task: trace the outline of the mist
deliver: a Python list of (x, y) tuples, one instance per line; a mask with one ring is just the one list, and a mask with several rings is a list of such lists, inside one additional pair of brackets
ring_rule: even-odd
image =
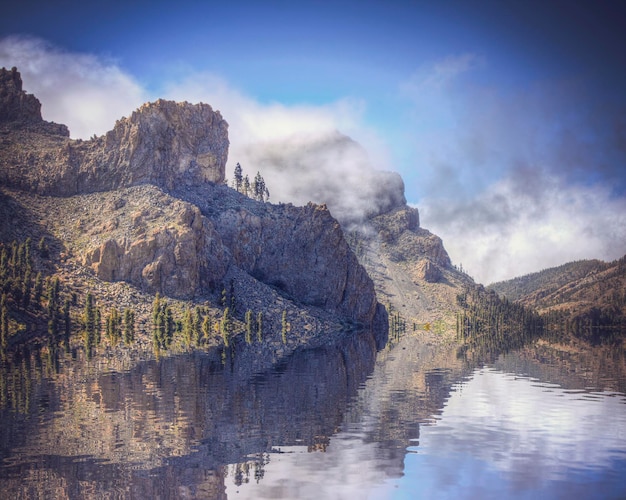
[(420, 207), (422, 224), (441, 237), (454, 263), (460, 264), (479, 282), (490, 283), (580, 259), (614, 260), (626, 254), (626, 179), (623, 172), (626, 161), (626, 129), (623, 125), (624, 108), (610, 103), (594, 88), (575, 79), (533, 83), (504, 90), (492, 82), (484, 83), (480, 77), (486, 61), (478, 56), (470, 54), (444, 60), (421, 69), (400, 87), (409, 103), (407, 118), (414, 140), (410, 155), (415, 160), (414, 169), (405, 176), (408, 201)]
[(0, 67), (17, 67), (22, 77), (24, 90), (36, 96), (42, 104), (42, 115), (45, 120), (68, 125), (71, 138), (87, 139), (93, 135), (101, 135), (113, 128), (115, 121), (124, 116), (128, 116), (131, 112), (149, 99), (147, 93), (136, 80), (125, 72), (113, 61), (89, 54), (75, 53), (62, 50), (38, 38), (19, 36), (12, 36), (0, 40)]

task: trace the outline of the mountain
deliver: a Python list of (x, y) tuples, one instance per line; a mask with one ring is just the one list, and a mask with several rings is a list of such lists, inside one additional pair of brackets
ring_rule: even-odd
[[(0, 307), (7, 311), (0, 322), (6, 343), (17, 346), (30, 338), (46, 343), (44, 331), (86, 331), (87, 316), (98, 313), (112, 344), (128, 329), (120, 316), (135, 318), (138, 343), (166, 347), (174, 340), (183, 345), (228, 345), (230, 340), (251, 345), (268, 358), (292, 353), (297, 347), (323, 344), (340, 330), (360, 326), (377, 332), (377, 342), (382, 346), (389, 327), (396, 336), (433, 330), (441, 338), (477, 338), (478, 333), (490, 336), (503, 317), (514, 318), (507, 304), (453, 266), (440, 238), (421, 226), (418, 209), (407, 204), (400, 175), (373, 169), (360, 145), (338, 133), (318, 138), (306, 144), (295, 138), (293, 148), (265, 147), (251, 155), (275, 178), (281, 171), (288, 179), (281, 185), (285, 195), (312, 199), (301, 206), (254, 199), (226, 185), (225, 168), (229, 146), (227, 121), (208, 105), (157, 100), (118, 120), (111, 131), (89, 140), (71, 140), (66, 126), (47, 122), (41, 116), (39, 100), (23, 91), (19, 71), (0, 69), (0, 208), (0, 278), (5, 297)], [(528, 315), (512, 311), (520, 329), (527, 325)], [(480, 310), (500, 310), (498, 320), (486, 319)], [(255, 333), (264, 343), (252, 342)]]
[(617, 260), (609, 263), (596, 260), (586, 260), (568, 263), (563, 265), (491, 285), (490, 289), (503, 296), (524, 306), (535, 309), (545, 318), (547, 331), (571, 331), (577, 336), (593, 341), (626, 333), (626, 256)]
[[(34, 274), (43, 273), (54, 297), (53, 277), (61, 280), (61, 295), (71, 298), (73, 314), (78, 325), (89, 293), (96, 294), (104, 314), (118, 307), (137, 309), (139, 327), (149, 333), (151, 305), (156, 293), (168, 300), (180, 318), (186, 308), (196, 306), (210, 323), (217, 323), (227, 307), (242, 334), (247, 311), (254, 312), (260, 330), (260, 312), (264, 330), (279, 339), (283, 330), (283, 352), (317, 341), (349, 324), (386, 331), (386, 310), (377, 301), (374, 284), (349, 247), (340, 226), (324, 205), (269, 204), (252, 199), (223, 185), (228, 148), (228, 123), (207, 104), (176, 103), (161, 100), (143, 105), (130, 116), (119, 120), (110, 132), (87, 141), (70, 139), (67, 127), (42, 120), (39, 101), (24, 91), (19, 71), (0, 69), (0, 208), (0, 251), (4, 256), (2, 274), (5, 293), (4, 306), (9, 308), (9, 344), (41, 328), (44, 308), (58, 300), (37, 296), (39, 303), (27, 309), (20, 305), (24, 289), (32, 295)], [(39, 252), (34, 252), (34, 242), (40, 242)], [(29, 315), (30, 308), (40, 311)], [(285, 330), (292, 332), (285, 340)]]
[(378, 298), (389, 309), (400, 315), (399, 320), (411, 330), (414, 326), (436, 323), (439, 330), (455, 330), (455, 313), (459, 308), (455, 298), (464, 288), (477, 286), (472, 280), (453, 266), (440, 238), (421, 226), (418, 209), (408, 205), (405, 197), (403, 180), (397, 173), (378, 170), (363, 147), (351, 138), (336, 131), (314, 134), (297, 134), (279, 139), (267, 140), (237, 148), (244, 166), (251, 164), (260, 169), (271, 187), (272, 197), (302, 205), (309, 201), (325, 204), (340, 223), (353, 251), (374, 281)]

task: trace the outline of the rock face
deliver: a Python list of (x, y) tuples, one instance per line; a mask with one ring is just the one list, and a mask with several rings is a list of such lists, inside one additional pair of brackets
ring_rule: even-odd
[(309, 203), (305, 208), (286, 205), (275, 207), (268, 213), (260, 215), (244, 208), (223, 211), (215, 220), (215, 226), (232, 254), (234, 262), (242, 269), (260, 281), (273, 286), (302, 303), (330, 311), (369, 325), (375, 313), (377, 303), (372, 281), (349, 248), (339, 224), (331, 215), (326, 207)]
[[(213, 111), (209, 105), (182, 103), (161, 100), (143, 105), (129, 117), (119, 120), (113, 129), (104, 136), (85, 141), (68, 139), (67, 127), (45, 122), (41, 119), (39, 100), (21, 90), (22, 83), (19, 72), (3, 70), (0, 76), (0, 96), (3, 106), (2, 116), (5, 124), (4, 153), (0, 161), (0, 181), (6, 185), (47, 195), (63, 196), (111, 190), (150, 183), (169, 191), (176, 185), (191, 185), (208, 182), (219, 183), (223, 181), (228, 152), (228, 125), (219, 112)], [(42, 137), (42, 132), (52, 134), (57, 127), (62, 127), (55, 136)]]
[[(440, 238), (419, 226), (419, 214), (417, 209), (405, 205), (405, 206), (373, 218), (371, 222), (377, 232), (382, 242), (396, 259), (413, 261), (427, 259), (434, 265), (444, 268), (450, 267), (451, 262)], [(435, 275), (429, 272), (430, 276)]]
[(148, 183), (170, 190), (178, 183), (193, 185), (206, 182), (223, 183), (229, 143), (227, 133), (228, 126), (225, 120), (207, 104), (176, 103), (169, 101), (159, 100), (144, 105), (127, 118), (118, 121), (113, 129), (98, 141), (98, 146), (85, 155), (86, 171), (93, 171), (104, 165), (108, 166), (111, 178), (125, 186)]
[(20, 74), (14, 66), (11, 70), (0, 68), (0, 128), (28, 129), (38, 132), (69, 137), (69, 131), (66, 126), (44, 121), (41, 115), (41, 105), (35, 96), (22, 90), (22, 82)]
[[(83, 252), (83, 264), (91, 268), (99, 278), (105, 281), (127, 281), (148, 292), (186, 299), (191, 299), (218, 287), (230, 264), (230, 258), (211, 222), (201, 214), (197, 207), (173, 198), (152, 186), (143, 186), (116, 192), (116, 200), (108, 200), (113, 196), (105, 195), (103, 204), (107, 206), (108, 222), (94, 229), (95, 239)], [(94, 211), (103, 209), (93, 203), (83, 203), (84, 208), (91, 207)], [(99, 215), (85, 211), (82, 216), (95, 220)]]

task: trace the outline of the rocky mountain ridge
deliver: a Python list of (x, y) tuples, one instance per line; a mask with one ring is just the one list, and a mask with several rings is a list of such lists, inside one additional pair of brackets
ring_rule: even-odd
[[(3, 194), (4, 223), (0, 225), (0, 241), (48, 236), (55, 253), (56, 270), (81, 268), (81, 274), (103, 282), (126, 282), (145, 293), (218, 304), (220, 292), (228, 287), (236, 296), (239, 316), (252, 304), (268, 310), (268, 297), (280, 301), (282, 308), (266, 320), (267, 327), (280, 329), (280, 312), (289, 311), (290, 326), (315, 333), (335, 329), (344, 322), (386, 329), (386, 313), (377, 301), (373, 283), (348, 246), (339, 225), (324, 206), (273, 205), (252, 200), (222, 185), (228, 150), (227, 122), (208, 105), (159, 101), (143, 105), (129, 117), (119, 120), (112, 131), (88, 141), (72, 140), (42, 120), (33, 97), (23, 92), (18, 70), (1, 70), (2, 104), (12, 111), (3, 113), (0, 125), (0, 184)], [(18, 227), (10, 221), (24, 220)], [(18, 111), (29, 112), (23, 119)]]

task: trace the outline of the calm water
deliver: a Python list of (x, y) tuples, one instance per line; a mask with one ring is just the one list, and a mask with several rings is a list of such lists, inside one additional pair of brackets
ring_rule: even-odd
[(102, 359), (89, 361), (58, 359), (33, 354), (1, 374), (0, 494), (1, 498), (338, 498), (626, 498), (626, 363), (623, 353), (600, 350), (584, 354), (542, 346), (500, 356), (485, 364), (458, 359), (455, 350), (411, 336), (377, 353), (372, 337), (363, 334), (337, 345), (296, 354), (280, 365), (256, 374), (250, 368), (249, 353), (213, 351), (131, 363)]

